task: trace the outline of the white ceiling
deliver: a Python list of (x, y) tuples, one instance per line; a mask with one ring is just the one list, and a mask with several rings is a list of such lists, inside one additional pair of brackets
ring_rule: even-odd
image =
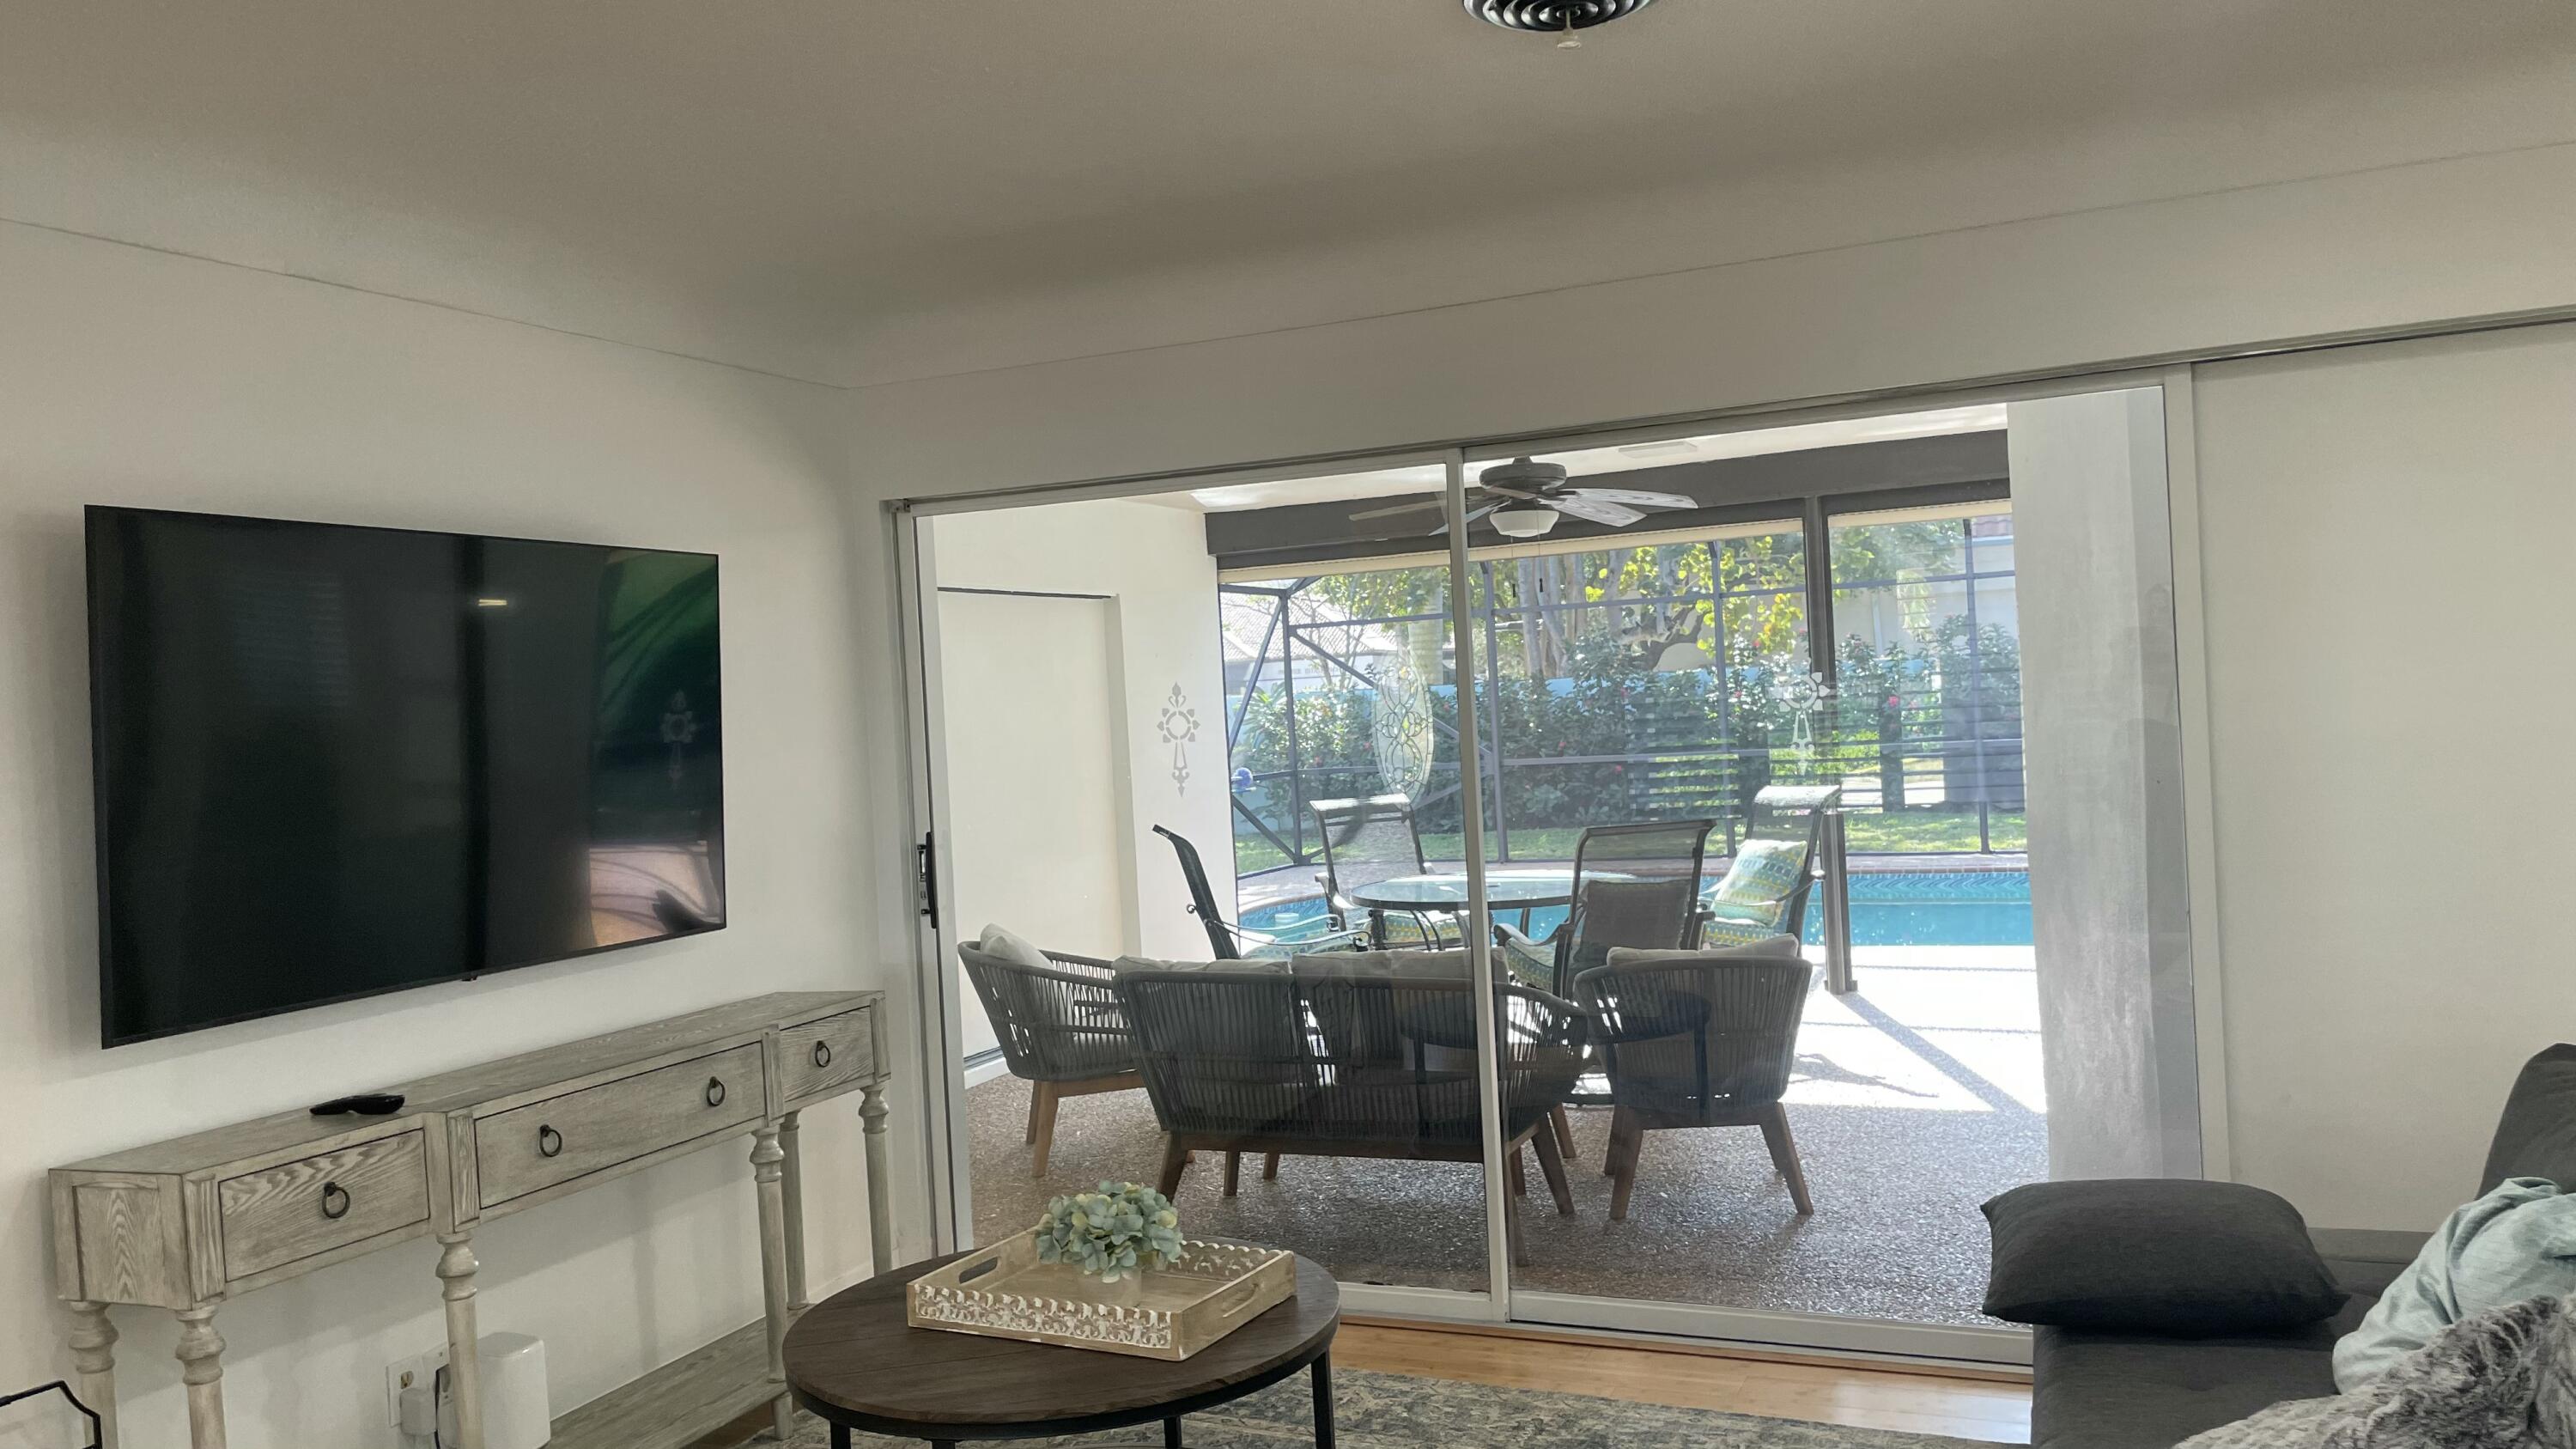
[[(2238, 176), (2246, 153), (2297, 166), (2320, 137), (2372, 126), (2369, 98), (2451, 77), (2553, 72), (2561, 93), (2576, 22), (2568, 0), (2160, 0), (1663, 0), (1571, 51), (1476, 23), (1452, 0), (174, 0), (22, 0), (0, 7), (0, 214), (473, 305), (478, 288), (557, 324), (743, 353), (761, 345), (792, 371), (870, 347), (901, 354), (847, 365), (868, 377), (1024, 360), (1195, 325), (1239, 327), (1621, 274), (1670, 259), (1621, 240), (1661, 216), (1692, 231), (1707, 224), (1673, 212), (1672, 190), (1958, 148), (2023, 146), (2125, 125), (2208, 160), (2195, 177)], [(1105, 303), (1094, 333), (994, 307), (1432, 232), (1473, 239), (1374, 273), (1367, 288), (1230, 311), (1241, 275), (1140, 330)], [(2564, 96), (2519, 116), (2387, 122), (2389, 146), (2503, 145), (2574, 134)], [(2230, 120), (2300, 97), (2327, 97), (2298, 134)], [(981, 328), (973, 348), (936, 346), (944, 328)]]

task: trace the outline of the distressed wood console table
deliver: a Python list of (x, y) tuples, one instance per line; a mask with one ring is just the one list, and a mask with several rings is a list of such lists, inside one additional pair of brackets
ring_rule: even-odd
[(551, 1449), (653, 1449), (682, 1444), (769, 1400), (783, 1438), (790, 1413), (781, 1351), (788, 1324), (807, 1305), (797, 1128), (801, 1110), (852, 1091), (860, 1092), (874, 1271), (892, 1265), (884, 1138), (886, 1072), (880, 992), (772, 994), (394, 1087), (407, 1101), (398, 1115), (316, 1117), (301, 1109), (55, 1169), (50, 1182), (56, 1288), (73, 1312), (72, 1346), (84, 1398), (105, 1417), (105, 1449), (116, 1449), (111, 1303), (165, 1308), (176, 1314), (193, 1449), (227, 1449), (216, 1311), (230, 1297), (399, 1243), (434, 1235), (462, 1449), (482, 1449), (472, 1233), (480, 1223), (599, 1184), (677, 1156), (749, 1135), (762, 1248), (764, 1319), (556, 1421)]

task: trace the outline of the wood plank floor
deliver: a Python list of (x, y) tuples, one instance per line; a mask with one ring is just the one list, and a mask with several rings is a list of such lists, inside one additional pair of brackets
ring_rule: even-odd
[[(1365, 1322), (1344, 1324), (1333, 1347), (1335, 1366), (1510, 1387), (1598, 1395), (1640, 1402), (2021, 1444), (2028, 1443), (2028, 1384), (2007, 1379), (1775, 1359), (1748, 1352), (1603, 1343), (1528, 1333), (1493, 1333)], [(765, 1409), (702, 1441), (695, 1449), (733, 1449), (766, 1428)]]
[(2025, 1381), (1766, 1358), (1749, 1352), (1649, 1346), (1364, 1323), (1345, 1324), (1333, 1347), (1336, 1366), (1540, 1390), (1598, 1395), (1649, 1403), (2021, 1444), (2029, 1438), (2029, 1388)]

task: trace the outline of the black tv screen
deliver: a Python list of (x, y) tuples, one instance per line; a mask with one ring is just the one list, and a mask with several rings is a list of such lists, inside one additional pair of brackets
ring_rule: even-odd
[(725, 915), (717, 561), (712, 555), (92, 506), (87, 531), (103, 1035), (108, 1045), (719, 928)]

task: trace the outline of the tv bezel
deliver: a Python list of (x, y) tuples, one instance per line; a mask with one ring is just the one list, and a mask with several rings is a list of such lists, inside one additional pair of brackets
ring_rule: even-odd
[(720, 759), (715, 790), (715, 881), (725, 914), (710, 926), (641, 940), (605, 944), (538, 958), (384, 985), (124, 1036), (114, 1033), (115, 969), (110, 921), (109, 835), (105, 827), (110, 797), (102, 639), (100, 624), (102, 596), (97, 557), (102, 519), (112, 516), (151, 516), (220, 522), (500, 542), (546, 544), (703, 558), (716, 573), (718, 643), (715, 668), (720, 699), (725, 690), (722, 638), (723, 600), (721, 556), (714, 552), (506, 534), (485, 534), (175, 509), (91, 503), (83, 509), (83, 554), (88, 656), (94, 870), (96, 881), (101, 1049), (110, 1049), (430, 987), (476, 981), (491, 976), (710, 935), (725, 929), (731, 921), (724, 775)]

